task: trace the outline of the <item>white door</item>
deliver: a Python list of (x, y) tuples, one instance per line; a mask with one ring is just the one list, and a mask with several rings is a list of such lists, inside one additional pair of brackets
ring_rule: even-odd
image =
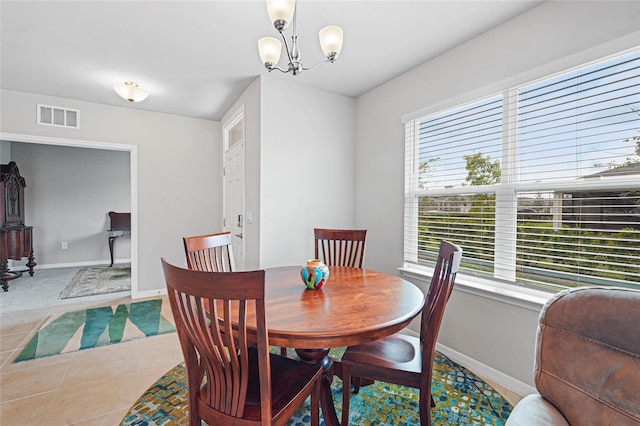
[(240, 114), (225, 127), (225, 145), (226, 149), (224, 155), (224, 230), (231, 232), (236, 270), (244, 270), (245, 264), (244, 242), (245, 232), (244, 227), (245, 223), (244, 200), (244, 123), (243, 114)]

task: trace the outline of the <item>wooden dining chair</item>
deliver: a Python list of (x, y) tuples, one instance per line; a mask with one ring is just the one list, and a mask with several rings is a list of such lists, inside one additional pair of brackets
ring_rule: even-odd
[(223, 232), (221, 233), (188, 237), (183, 237), (187, 265), (189, 269), (212, 272), (235, 272), (235, 267), (232, 246), (232, 240), (230, 232)]
[[(235, 272), (235, 266), (233, 254), (231, 232), (222, 232), (220, 233), (188, 237), (183, 237), (187, 266), (190, 269), (211, 272)], [(287, 348), (280, 348), (281, 355), (286, 356), (287, 352)]]
[[(362, 268), (364, 254), (366, 235), (367, 230), (352, 230), (334, 229), (314, 228), (315, 252), (315, 258), (321, 260), (327, 265), (353, 267)], [(287, 348), (283, 347), (280, 352), (284, 357), (287, 352)], [(338, 375), (341, 374), (338, 367)]]
[(321, 259), (326, 265), (354, 267), (362, 268), (364, 256), (366, 235), (367, 231), (362, 230), (324, 229), (318, 228), (314, 228), (315, 246), (315, 259)]
[[(459, 268), (462, 252), (462, 248), (445, 241), (441, 241), (439, 253), (422, 312), (419, 338), (398, 333), (375, 341), (347, 348), (341, 360), (343, 379), (343, 383), (349, 384), (352, 377), (372, 379), (419, 389), (419, 413), (421, 425), (430, 425), (430, 408), (435, 405), (431, 394), (432, 368), (434, 360), (436, 340), (447, 302), (452, 291), (456, 275)], [(342, 425), (347, 425), (349, 417), (350, 385), (345, 385), (343, 391)], [(360, 389), (356, 379), (355, 394)]]
[[(190, 426), (201, 426), (201, 420), (210, 425), (284, 425), (309, 396), (311, 396), (311, 425), (319, 425), (319, 400), (322, 369), (320, 365), (315, 365), (269, 353), (267, 322), (265, 303), (265, 270), (242, 272), (206, 272), (180, 268), (170, 264), (163, 258), (162, 263), (170, 302), (186, 367)], [(210, 316), (217, 317), (219, 321), (209, 321)]]

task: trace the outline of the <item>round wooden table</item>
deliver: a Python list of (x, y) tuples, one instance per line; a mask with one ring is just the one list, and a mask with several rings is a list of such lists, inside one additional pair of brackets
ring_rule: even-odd
[(323, 393), (321, 400), (323, 415), (328, 425), (339, 424), (332, 398), (330, 386), (333, 374), (333, 363), (328, 354), (330, 348), (361, 344), (395, 333), (403, 329), (420, 313), (424, 303), (424, 294), (413, 284), (399, 277), (365, 269), (330, 266), (330, 277), (321, 290), (307, 290), (300, 276), (300, 267), (286, 267), (266, 269), (265, 274), (267, 326), (271, 345), (295, 348), (300, 358), (307, 362), (322, 364), (325, 372), (323, 376)]

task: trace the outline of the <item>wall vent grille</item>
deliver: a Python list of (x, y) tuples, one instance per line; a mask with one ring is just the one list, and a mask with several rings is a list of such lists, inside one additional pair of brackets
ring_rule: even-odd
[(38, 104), (37, 107), (37, 123), (40, 125), (47, 125), (59, 127), (74, 128), (78, 129), (80, 120), (80, 111), (78, 110), (61, 107)]

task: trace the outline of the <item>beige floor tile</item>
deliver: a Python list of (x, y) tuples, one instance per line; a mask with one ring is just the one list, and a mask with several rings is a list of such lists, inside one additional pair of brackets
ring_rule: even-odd
[[(11, 334), (16, 327), (19, 331), (27, 331), (35, 329), (49, 314), (49, 309), (40, 309), (38, 310), (28, 310), (4, 314), (0, 315), (0, 335), (7, 334)], [(21, 329), (19, 328), (27, 328), (27, 330)]]
[(132, 403), (134, 402), (149, 388), (159, 379), (179, 363), (174, 364), (169, 366), (156, 366), (143, 369), (139, 369), (136, 373), (137, 377), (137, 382), (140, 386), (139, 387), (139, 394)]
[(0, 324), (0, 337), (5, 335), (18, 333), (25, 332), (33, 332), (38, 329), (44, 318), (37, 318), (39, 319), (12, 322), (12, 324)]
[(13, 361), (21, 352), (21, 350), (12, 351), (11, 357), (0, 367), (1, 374), (18, 371), (48, 365), (67, 362), (68, 363), (73, 357), (75, 353), (69, 353), (45, 357), (39, 358), (32, 360), (13, 363)]
[(6, 425), (35, 426), (42, 425), (50, 409), (51, 404), (55, 396), (55, 392), (48, 392), (46, 393), (37, 395), (8, 402), (5, 402), (0, 405), (0, 424)]
[(142, 369), (155, 366), (171, 368), (183, 360), (183, 356), (176, 332), (163, 335), (137, 341), (138, 342), (137, 351), (137, 368)]
[(0, 374), (0, 401), (4, 402), (52, 391), (58, 390), (69, 365), (68, 361), (55, 364), (40, 366), (13, 372)]
[(71, 361), (69, 370), (65, 377), (61, 386), (62, 389), (73, 386), (109, 378), (115, 375), (135, 375), (136, 369), (136, 346), (135, 342), (126, 342), (117, 344), (75, 352), (75, 355)]
[(22, 332), (0, 336), (0, 351), (4, 352), (24, 347), (32, 336), (32, 332)]
[(104, 379), (65, 388), (57, 393), (48, 416), (49, 426), (69, 425), (88, 420), (120, 410), (128, 410), (141, 394), (139, 390), (140, 385), (136, 383), (136, 374), (121, 374)]
[(0, 352), (0, 371), (2, 371), (2, 367), (6, 362), (14, 357), (14, 352), (16, 351), (10, 350), (8, 351), (6, 351)]

